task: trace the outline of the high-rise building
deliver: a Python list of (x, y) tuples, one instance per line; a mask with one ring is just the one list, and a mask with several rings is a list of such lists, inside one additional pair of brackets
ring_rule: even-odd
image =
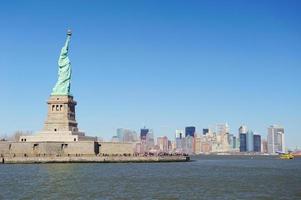
[(202, 137), (200, 136), (196, 136), (195, 139), (195, 152), (193, 153), (197, 154), (200, 154), (201, 152)]
[(243, 125), (241, 126), (240, 126), (239, 130), (239, 134), (244, 133), (242, 134), (246, 134), (248, 131), (248, 130), (247, 126)]
[(185, 137), (184, 135), (184, 131), (182, 130), (176, 130), (175, 137), (176, 138), (177, 138), (181, 139)]
[(247, 150), (247, 134), (245, 133), (241, 133), (239, 134), (240, 144), (240, 152), (246, 152)]
[(137, 141), (137, 133), (134, 131), (129, 129), (119, 128), (117, 130), (117, 137), (120, 143), (121, 142), (133, 142)]
[(247, 145), (247, 151), (249, 152), (253, 152), (254, 150), (254, 135), (253, 131), (248, 131), (246, 135), (247, 135), (247, 143), (246, 141)]
[(149, 133), (149, 129), (146, 129), (145, 127), (141, 129), (140, 132), (140, 140), (142, 141), (146, 141), (147, 135)]
[(268, 128), (268, 135), (267, 139), (268, 145), (268, 153), (273, 154), (277, 153), (278, 152), (285, 152), (284, 128), (278, 125), (273, 125)]
[(147, 146), (149, 149), (153, 147), (154, 147), (155, 143), (154, 134), (152, 129), (149, 129), (149, 131), (146, 138), (146, 142)]
[(248, 130), (246, 126), (245, 125), (241, 125), (243, 126), (240, 126), (238, 130), (239, 134), (239, 144), (240, 142), (239, 146), (240, 152), (246, 152), (247, 150), (247, 134)]
[(169, 142), (167, 137), (165, 136), (161, 136), (163, 137), (158, 137), (157, 140), (157, 144), (162, 152), (167, 153), (169, 149)]
[(175, 141), (176, 145), (175, 143), (176, 149), (175, 147), (176, 152), (181, 153), (183, 152), (184, 142), (185, 134), (184, 136), (184, 131), (182, 130), (176, 130), (175, 137)]
[(207, 135), (209, 132), (209, 128), (205, 128), (207, 129), (203, 129), (203, 135)]
[(229, 134), (229, 139), (228, 139), (230, 147), (229, 151), (230, 149), (231, 151), (236, 149), (237, 147), (237, 140), (236, 136), (232, 135), (234, 134)]
[(171, 152), (173, 149), (173, 144), (171, 140), (168, 140), (168, 152)]
[(185, 137), (189, 136), (194, 137), (195, 136), (196, 128), (193, 126), (189, 126), (191, 127), (186, 127), (185, 130)]
[(261, 152), (264, 153), (268, 153), (268, 145), (267, 140), (264, 140), (263, 138), (262, 142), (261, 147), (262, 145)]
[(183, 153), (189, 154), (189, 155), (193, 154), (195, 150), (194, 147), (194, 137), (189, 135), (188, 136), (184, 138), (183, 149)]
[(223, 123), (221, 124), (217, 124), (216, 127), (217, 134), (223, 135), (225, 134), (229, 134), (230, 132), (230, 128), (228, 124), (229, 123)]
[(261, 136), (257, 134), (254, 134), (254, 140), (253, 138), (254, 143), (254, 147), (253, 148), (254, 152), (261, 152)]
[(140, 151), (145, 152), (147, 152), (156, 145), (153, 143), (155, 143), (154, 136), (152, 129), (148, 129), (144, 127), (140, 131), (141, 148), (142, 150)]

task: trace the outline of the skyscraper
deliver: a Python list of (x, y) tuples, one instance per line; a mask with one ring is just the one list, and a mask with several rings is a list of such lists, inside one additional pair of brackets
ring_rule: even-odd
[(247, 126), (243, 125), (241, 126), (240, 126), (239, 130), (239, 134), (243, 133), (246, 134), (248, 130)]
[(247, 142), (246, 140), (247, 147), (247, 151), (249, 152), (253, 152), (254, 150), (254, 135), (253, 131), (248, 131), (246, 135), (247, 137), (246, 136)]
[(154, 139), (154, 135), (152, 129), (148, 129), (144, 127), (140, 131), (141, 148), (142, 149), (141, 152), (147, 152), (152, 148), (154, 147), (154, 143), (155, 143)]
[(262, 145), (261, 152), (264, 153), (268, 153), (268, 145), (267, 140), (262, 139), (264, 140), (262, 140), (262, 144), (261, 147)]
[(284, 134), (284, 128), (278, 125), (273, 125), (268, 128), (268, 135), (267, 139), (268, 145), (268, 153), (273, 154), (277, 153), (278, 152), (285, 152)]
[(239, 140), (240, 146), (239, 144), (240, 152), (246, 152), (247, 150), (247, 133), (248, 129), (247, 128), (245, 125), (243, 125), (238, 129), (239, 133)]
[(141, 129), (140, 132), (140, 137), (141, 141), (146, 141), (147, 135), (149, 133), (149, 129), (146, 129), (145, 127)]
[(185, 130), (185, 137), (189, 136), (194, 137), (195, 135), (196, 128), (193, 126), (189, 126), (191, 127), (186, 127)]
[(162, 152), (167, 153), (169, 149), (169, 142), (167, 137), (165, 136), (161, 136), (163, 137), (158, 137), (157, 140), (157, 144)]
[(117, 130), (117, 137), (120, 143), (121, 142), (132, 142), (137, 141), (137, 135), (135, 131), (129, 129), (119, 128)]
[(183, 130), (176, 130), (175, 136), (176, 140), (177, 138), (181, 139), (184, 138), (184, 134)]
[(184, 138), (183, 148), (183, 152), (190, 155), (194, 153), (195, 152), (194, 143), (194, 137), (189, 135), (188, 136)]
[(203, 135), (205, 135), (209, 133), (209, 128), (205, 128), (207, 129), (203, 129)]
[(237, 145), (237, 139), (233, 134), (229, 134), (228, 138), (229, 136), (228, 142), (229, 140), (230, 149), (228, 150), (232, 150), (231, 151), (235, 149), (236, 149)]
[(247, 150), (247, 134), (245, 133), (241, 133), (239, 134), (240, 144), (240, 152), (246, 152)]
[(181, 153), (183, 152), (184, 144), (184, 137), (185, 139), (184, 131), (182, 130), (176, 130), (175, 136), (176, 150), (177, 152)]
[(193, 153), (197, 154), (201, 153), (201, 149), (202, 137), (200, 136), (196, 136), (195, 139), (195, 152)]
[(261, 136), (257, 134), (254, 134), (254, 140), (253, 138), (254, 142), (254, 148), (253, 146), (254, 152), (261, 152)]

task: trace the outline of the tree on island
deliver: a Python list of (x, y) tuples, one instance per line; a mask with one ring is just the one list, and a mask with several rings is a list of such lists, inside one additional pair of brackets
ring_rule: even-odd
[(17, 130), (19, 131), (14, 132), (12, 135), (8, 136), (5, 134), (1, 135), (0, 137), (0, 141), (19, 141), (19, 140), (21, 136), (25, 136), (32, 135), (33, 133), (33, 131), (23, 131)]

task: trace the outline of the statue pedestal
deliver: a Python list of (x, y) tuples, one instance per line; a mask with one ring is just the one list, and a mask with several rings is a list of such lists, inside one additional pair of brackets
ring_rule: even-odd
[(80, 132), (78, 129), (76, 120), (75, 116), (75, 111), (76, 101), (74, 101), (72, 96), (66, 95), (51, 95), (47, 103), (48, 105), (48, 114), (45, 123), (43, 131), (42, 131), (36, 135), (32, 136), (24, 136), (20, 137), (20, 142), (28, 142), (55, 141), (96, 141), (96, 137), (87, 137), (84, 132)]

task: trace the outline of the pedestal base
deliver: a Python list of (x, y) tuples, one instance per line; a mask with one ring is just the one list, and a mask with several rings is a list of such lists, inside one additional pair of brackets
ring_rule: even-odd
[(84, 133), (80, 132), (71, 134), (62, 133), (54, 132), (56, 133), (48, 132), (41, 132), (36, 135), (30, 136), (21, 136), (19, 141), (24, 142), (44, 142), (48, 141), (53, 142), (65, 142), (84, 141), (97, 141), (97, 139), (98, 138), (94, 137), (85, 136)]

